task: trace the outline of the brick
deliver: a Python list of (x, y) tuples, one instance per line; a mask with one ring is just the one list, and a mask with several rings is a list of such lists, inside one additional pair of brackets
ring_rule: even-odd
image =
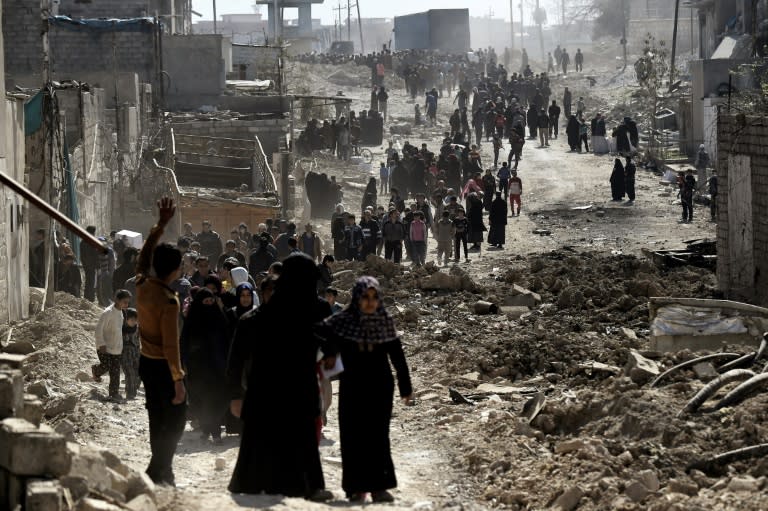
[(61, 511), (64, 509), (63, 498), (63, 490), (58, 481), (32, 481), (27, 484), (26, 490), (25, 511)]
[(7, 369), (15, 369), (23, 371), (24, 367), (24, 363), (27, 357), (24, 355), (19, 355), (4, 353), (0, 353), (0, 370)]
[(21, 370), (6, 370), (0, 372), (0, 419), (14, 416), (20, 413), (23, 407), (24, 401), (23, 376)]
[(71, 460), (64, 437), (56, 433), (49, 427), (45, 425), (38, 427), (23, 419), (9, 418), (0, 422), (0, 466), (18, 476), (58, 476), (66, 474), (70, 470)]

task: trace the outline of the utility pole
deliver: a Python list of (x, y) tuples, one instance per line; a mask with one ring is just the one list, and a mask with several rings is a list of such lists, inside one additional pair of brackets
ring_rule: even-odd
[(622, 0), (622, 4), (623, 22), (623, 35), (621, 41), (623, 48), (623, 55), (624, 65), (622, 71), (626, 70), (628, 64), (627, 59), (627, 30), (628, 18), (627, 13), (626, 0)]
[(342, 18), (341, 13), (343, 9), (342, 5), (340, 3), (332, 10), (336, 11), (336, 15), (335, 24), (337, 28), (335, 32), (336, 38), (337, 41), (341, 41), (342, 22)]
[(535, 19), (537, 26), (540, 44), (541, 59), (544, 60), (546, 56), (544, 49), (543, 31), (542, 27), (543, 19), (545, 14), (540, 8), (540, 1), (536, 0)]
[(672, 41), (671, 60), (669, 76), (670, 90), (674, 81), (676, 68), (675, 67), (675, 63), (677, 44), (677, 36), (678, 30), (679, 14), (680, 0), (675, 0), (674, 22), (673, 31)]
[(364, 44), (363, 37), (362, 25), (360, 13), (360, 9), (359, 0), (355, 2), (355, 5), (357, 10), (358, 24), (360, 35), (360, 42), (361, 54), (365, 54)]
[(510, 53), (514, 52), (515, 43), (514, 30), (514, 0), (510, 0), (510, 40), (511, 44), (510, 49)]
[(217, 5), (216, 0), (213, 0), (213, 33), (216, 34), (217, 32)]
[[(53, 104), (53, 98), (47, 96), (48, 93), (53, 94), (53, 89), (50, 85), (51, 81), (49, 33), (50, 27), (49, 19), (50, 11), (50, 0), (40, 0), (40, 11), (42, 27), (41, 35), (43, 52), (42, 59), (42, 75), (45, 82), (43, 101)], [(44, 186), (41, 196), (47, 198), (48, 204), (53, 204), (54, 188), (52, 184), (53, 174), (53, 129), (51, 115), (44, 115), (44, 139), (43, 164)], [(54, 252), (56, 244), (55, 235), (55, 224), (53, 218), (49, 216), (48, 225), (46, 254), (46, 270), (45, 274), (46, 294), (44, 306), (53, 306), (55, 302), (54, 261)], [(48, 109), (44, 107), (43, 113)]]
[(560, 42), (561, 46), (564, 45), (564, 35), (566, 22), (565, 11), (565, 0), (561, 0), (561, 21), (560, 38)]
[(278, 40), (280, 36), (282, 22), (280, 14), (280, 4), (279, 0), (274, 0), (273, 6), (274, 12), (274, 44), (278, 43)]
[(524, 23), (523, 4), (522, 0), (521, 0), (519, 6), (520, 10), (520, 14), (521, 36), (521, 51), (525, 49), (524, 34)]
[(351, 1), (347, 0), (347, 30), (348, 34), (347, 40), (351, 40)]

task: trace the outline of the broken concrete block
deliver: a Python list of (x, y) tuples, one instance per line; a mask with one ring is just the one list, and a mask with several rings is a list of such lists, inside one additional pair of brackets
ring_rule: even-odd
[(700, 380), (704, 381), (708, 381), (713, 379), (719, 376), (712, 363), (707, 362), (703, 362), (693, 366), (692, 369), (695, 374)]
[(634, 481), (628, 485), (625, 490), (625, 494), (634, 502), (638, 503), (641, 502), (651, 493), (647, 487), (642, 483), (638, 481)]
[(555, 454), (564, 454), (580, 450), (584, 448), (585, 444), (582, 440), (578, 439), (571, 439), (573, 440), (568, 440), (558, 443), (555, 448)]
[(0, 419), (14, 416), (21, 412), (24, 402), (23, 377), (22, 372), (18, 370), (5, 370), (0, 372)]
[(578, 486), (574, 486), (563, 492), (554, 502), (554, 508), (564, 511), (570, 511), (576, 508), (584, 494), (582, 490)]
[(541, 304), (542, 300), (540, 295), (521, 286), (514, 284), (508, 296), (504, 298), (502, 306), (517, 307), (526, 307), (533, 308)]
[(155, 485), (146, 473), (142, 472), (132, 472), (127, 479), (128, 479), (128, 488), (125, 495), (127, 500), (130, 501), (141, 495), (149, 495), (154, 501), (155, 497)]
[(21, 355), (27, 355), (36, 351), (35, 346), (31, 342), (27, 341), (16, 341), (10, 343), (3, 348), (3, 352), (7, 353)]
[(635, 341), (638, 340), (637, 334), (636, 334), (634, 330), (625, 327), (621, 327), (620, 330), (622, 336), (629, 340)]
[(0, 422), (0, 466), (19, 476), (50, 476), (55, 477), (63, 475), (69, 471), (71, 464), (71, 460), (64, 437), (54, 432), (50, 427), (44, 425), (37, 427), (24, 419), (10, 418)]
[(73, 501), (77, 501), (89, 494), (88, 482), (85, 478), (77, 476), (72, 476), (67, 475), (58, 479), (62, 487), (68, 490)]
[(655, 471), (648, 469), (650, 470), (643, 470), (637, 474), (637, 480), (644, 484), (647, 489), (652, 492), (657, 492), (660, 488), (660, 484), (657, 473)]
[(24, 368), (24, 364), (27, 358), (25, 355), (21, 355), (6, 353), (0, 353), (0, 370), (7, 369), (20, 370), (23, 372)]
[(75, 511), (121, 511), (119, 507), (104, 501), (99, 500), (90, 498), (83, 498), (78, 504), (75, 509)]
[(32, 481), (27, 483), (26, 490), (25, 511), (60, 511), (64, 509), (63, 498), (63, 490), (58, 481)]
[(55, 399), (48, 403), (44, 412), (46, 418), (53, 418), (59, 415), (66, 414), (73, 412), (79, 400), (78, 396), (74, 394), (70, 394), (61, 398)]
[(638, 352), (635, 350), (630, 350), (629, 354), (629, 358), (624, 370), (633, 382), (641, 385), (646, 383), (657, 376), (659, 375), (659, 369), (657, 363), (644, 357)]
[(70, 442), (66, 444), (68, 450), (71, 456), (71, 468), (68, 475), (86, 479), (90, 488), (103, 492), (111, 488), (112, 480), (107, 470), (107, 465), (103, 458), (99, 449), (91, 446), (81, 446)]
[(35, 395), (39, 397), (46, 397), (50, 395), (50, 390), (46, 381), (37, 381), (28, 385), (26, 389), (27, 393)]
[(501, 313), (506, 315), (508, 320), (516, 320), (520, 319), (522, 315), (530, 312), (529, 308), (525, 306), (503, 306), (499, 309)]
[(65, 437), (66, 440), (71, 442), (75, 440), (74, 432), (75, 428), (74, 424), (68, 420), (64, 419), (55, 426), (54, 430), (58, 433)]
[(89, 382), (93, 381), (93, 376), (85, 371), (81, 371), (76, 374), (75, 379), (80, 382)]
[(669, 480), (666, 490), (667, 493), (679, 493), (690, 496), (696, 496), (698, 493), (698, 487), (695, 483), (673, 478)]
[(140, 495), (127, 503), (126, 507), (132, 511), (157, 511), (157, 507), (153, 500), (149, 496), (145, 495)]
[(102, 449), (100, 452), (108, 468), (109, 468), (126, 478), (131, 474), (131, 469), (120, 460), (120, 458), (110, 451), (106, 449)]
[(759, 485), (758, 480), (753, 477), (749, 476), (733, 477), (727, 487), (729, 491), (736, 492), (748, 492), (757, 494), (759, 491)]
[(123, 495), (124, 496), (127, 492), (129, 487), (128, 480), (123, 476), (114, 470), (108, 467), (106, 469), (111, 481), (110, 484), (111, 489)]
[(41, 424), (44, 414), (42, 401), (36, 396), (29, 394), (25, 394), (23, 407), (20, 413), (17, 414), (17, 417), (28, 421), (36, 426)]

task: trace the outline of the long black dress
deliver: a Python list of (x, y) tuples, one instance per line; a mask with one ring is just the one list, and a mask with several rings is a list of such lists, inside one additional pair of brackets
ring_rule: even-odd
[(229, 344), (229, 328), (225, 312), (215, 303), (208, 305), (202, 304), (205, 298), (214, 299), (214, 295), (208, 289), (202, 288), (197, 294), (191, 306), (182, 331), (180, 346), (186, 370), (186, 382), (189, 390), (190, 414), (198, 420), (203, 434), (212, 435), (214, 439), (221, 438), (221, 428), (228, 408), (226, 398), (227, 390), (224, 380)]
[[(357, 282), (349, 308), (326, 320), (325, 336), (341, 355), (344, 371), (340, 376), (339, 399), (339, 421), (343, 472), (341, 485), (348, 497), (362, 493), (384, 491), (398, 486), (390, 449), (389, 431), (393, 405), (394, 381), (390, 364), (395, 368), (400, 396), (404, 397), (412, 395), (412, 385), (401, 341), (397, 337), (392, 320), (381, 307), (375, 316), (368, 318), (358, 310), (360, 281)], [(372, 277), (364, 277), (359, 280), (373, 281), (378, 289), (378, 283)], [(346, 328), (350, 321), (357, 324), (357, 328), (350, 329)], [(387, 328), (376, 322), (382, 320), (384, 315)]]
[(488, 242), (490, 245), (501, 246), (505, 244), (505, 233), (507, 222), (507, 218), (508, 210), (506, 201), (497, 195), (491, 206), (489, 217), (490, 227), (488, 238)]
[(315, 326), (332, 313), (330, 305), (316, 295), (317, 270), (313, 260), (302, 254), (288, 256), (283, 263), (283, 271), (271, 300), (258, 309), (243, 316), (239, 323), (230, 355), (227, 375), (231, 399), (242, 397), (241, 381), (244, 362), (252, 360), (242, 411), (243, 431), (238, 459), (229, 487), (232, 493), (278, 494), (294, 497), (309, 497), (325, 487), (318, 447), (317, 422), (321, 412), (316, 367), (316, 360), (319, 342), (315, 335)]
[(482, 243), (484, 238), (484, 233), (487, 229), (483, 222), (483, 202), (476, 196), (471, 196), (468, 200), (468, 207), (467, 216), (470, 226), (468, 242), (476, 244)]
[(569, 120), (566, 128), (566, 132), (569, 146), (571, 151), (575, 151), (579, 147), (580, 129), (580, 124), (575, 115), (572, 115)]
[(614, 167), (610, 178), (612, 197), (613, 201), (618, 201), (622, 200), (625, 194), (625, 170), (621, 160), (615, 159)]

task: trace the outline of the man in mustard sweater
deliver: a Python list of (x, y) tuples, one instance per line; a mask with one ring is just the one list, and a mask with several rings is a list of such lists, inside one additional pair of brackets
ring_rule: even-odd
[[(172, 461), (186, 422), (186, 391), (183, 380), (184, 376), (181, 363), (178, 324), (180, 306), (177, 294), (169, 287), (181, 274), (182, 254), (178, 249), (167, 243), (158, 244), (165, 227), (175, 214), (175, 207), (171, 199), (165, 197), (158, 203), (159, 217), (157, 225), (153, 227), (140, 253), (137, 265), (136, 293), (141, 351), (139, 370), (140, 377), (144, 384), (149, 422), (150, 444), (152, 455), (146, 474), (156, 483), (174, 486), (175, 480), (172, 468)], [(154, 270), (154, 276), (150, 276), (150, 269)]]

